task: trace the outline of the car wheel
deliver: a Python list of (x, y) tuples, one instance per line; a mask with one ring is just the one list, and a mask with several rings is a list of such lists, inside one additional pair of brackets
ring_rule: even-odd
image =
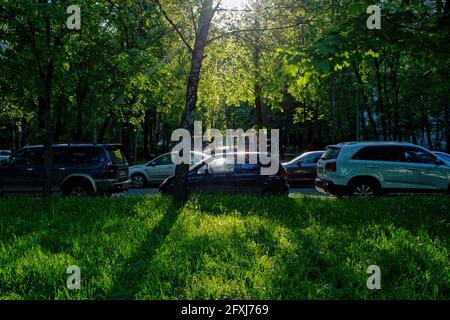
[(80, 181), (81, 182), (76, 182), (72, 184), (66, 189), (65, 194), (66, 196), (71, 197), (78, 197), (78, 198), (82, 197), (86, 197), (92, 194), (92, 187), (87, 183)]
[(378, 187), (373, 183), (369, 181), (362, 181), (360, 182), (354, 183), (351, 188), (350, 195), (351, 196), (357, 199), (367, 199), (372, 198), (378, 195), (379, 193)]
[(145, 186), (146, 182), (146, 181), (145, 177), (141, 174), (136, 174), (131, 177), (132, 181), (132, 184), (133, 188), (143, 188)]

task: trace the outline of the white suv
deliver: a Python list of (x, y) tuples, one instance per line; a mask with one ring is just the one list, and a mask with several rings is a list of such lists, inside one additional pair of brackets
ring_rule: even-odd
[(450, 163), (438, 158), (426, 149), (409, 143), (389, 142), (349, 142), (328, 147), (326, 152), (318, 162), (318, 177), (316, 181), (316, 189), (321, 192), (339, 196), (349, 195), (361, 198), (365, 198), (386, 193), (407, 193), (450, 192)]

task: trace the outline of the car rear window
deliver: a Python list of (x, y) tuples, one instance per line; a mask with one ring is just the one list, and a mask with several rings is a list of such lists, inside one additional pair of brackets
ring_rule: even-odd
[(339, 154), (341, 149), (336, 147), (328, 147), (326, 151), (321, 158), (323, 160), (333, 160), (337, 159), (337, 158)]
[(125, 164), (128, 162), (120, 149), (120, 147), (108, 147), (107, 150), (110, 159), (113, 164), (114, 165), (118, 165)]

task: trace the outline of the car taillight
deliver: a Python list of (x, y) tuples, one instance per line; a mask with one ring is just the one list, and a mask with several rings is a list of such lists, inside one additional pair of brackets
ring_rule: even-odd
[(287, 178), (288, 176), (287, 172), (283, 169), (281, 169), (280, 171), (279, 169), (278, 176), (282, 178)]
[(105, 167), (105, 172), (108, 173), (112, 173), (116, 172), (114, 170), (113, 164), (110, 162), (108, 162)]
[(327, 171), (331, 171), (335, 172), (337, 171), (337, 167), (336, 162), (330, 162), (332, 163), (327, 163), (325, 167), (325, 168)]

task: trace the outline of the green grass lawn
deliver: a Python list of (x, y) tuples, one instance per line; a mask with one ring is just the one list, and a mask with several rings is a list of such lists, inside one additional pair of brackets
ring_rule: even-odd
[[(368, 201), (322, 199), (304, 197), (288, 198), (241, 196), (210, 196), (194, 197), (184, 207), (178, 208), (171, 204), (171, 199), (159, 195), (139, 198), (56, 199), (51, 203), (25, 198), (0, 199), (0, 299), (298, 299), (450, 299), (449, 241), (450, 237), (450, 197), (399, 197), (376, 199)], [(78, 291), (66, 290), (66, 268), (74, 264), (81, 268), (82, 288)], [(367, 268), (371, 265), (379, 265), (382, 273), (382, 290), (367, 290)]]

